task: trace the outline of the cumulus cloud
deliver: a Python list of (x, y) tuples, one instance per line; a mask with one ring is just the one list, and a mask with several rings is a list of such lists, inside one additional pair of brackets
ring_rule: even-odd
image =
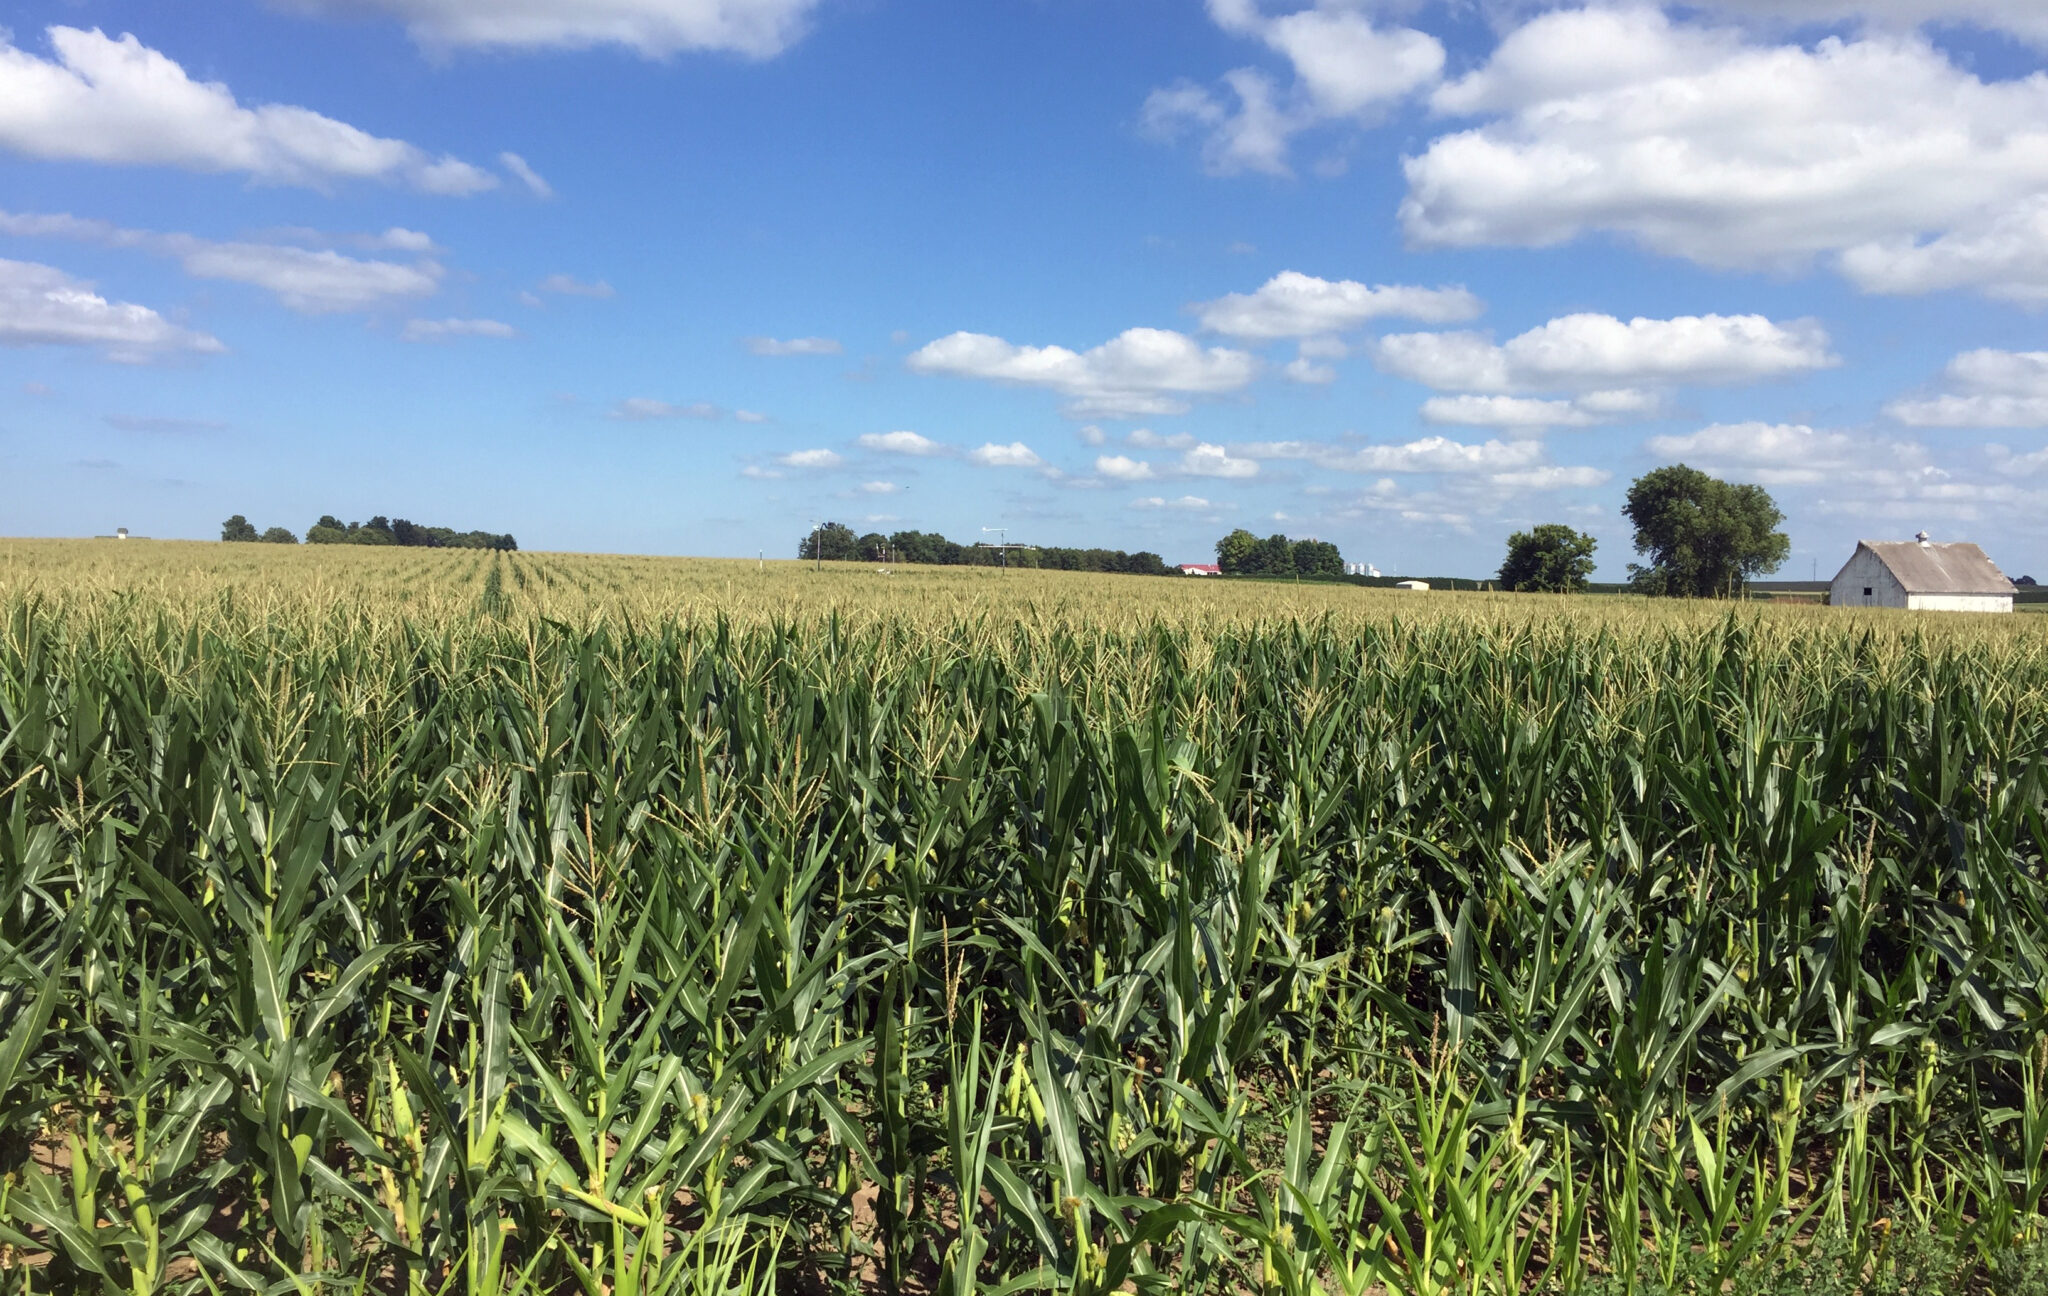
[(834, 468), (843, 463), (842, 457), (831, 449), (815, 448), (789, 452), (776, 457), (776, 462), (788, 468), (803, 470), (821, 470)]
[(1962, 353), (1945, 370), (1950, 384), (1960, 390), (1924, 398), (1899, 399), (1888, 406), (1886, 412), (1901, 423), (1922, 427), (1991, 428), (2048, 427), (2048, 352), (2014, 352), (1985, 348)]
[(678, 404), (649, 397), (634, 397), (620, 400), (611, 411), (609, 417), (624, 421), (646, 421), (670, 419), (718, 420), (724, 412), (716, 405), (708, 402)]
[(1252, 459), (1302, 460), (1328, 470), (1361, 473), (1494, 473), (1526, 470), (1541, 466), (1544, 454), (1542, 443), (1531, 440), (1491, 440), (1476, 444), (1459, 442), (1442, 436), (1430, 436), (1404, 443), (1345, 445), (1311, 441), (1288, 441), (1256, 443), (1240, 447), (1241, 452)]
[(1655, 394), (1631, 389), (1589, 392), (1570, 399), (1551, 399), (1497, 395), (1436, 396), (1425, 401), (1420, 411), (1427, 422), (1440, 424), (1540, 430), (1546, 428), (1591, 426), (1620, 416), (1652, 414), (1660, 404)]
[(1733, 384), (1789, 375), (1835, 365), (1826, 333), (1810, 319), (1780, 324), (1758, 315), (1679, 317), (1667, 320), (1637, 318), (1626, 322), (1602, 314), (1578, 314), (1554, 319), (1496, 346), (1485, 333), (1455, 332), (1388, 335), (1377, 342), (1376, 361), (1384, 371), (1442, 390), (1489, 393), (1630, 387), (1640, 384)]
[(1131, 507), (1138, 509), (1198, 512), (1210, 512), (1216, 507), (1208, 500), (1194, 495), (1184, 495), (1173, 499), (1156, 496), (1138, 498), (1131, 501)]
[[(305, 247), (293, 242), (215, 242), (187, 234), (124, 229), (105, 222), (61, 214), (0, 213), (0, 232), (21, 236), (63, 237), (110, 247), (139, 250), (176, 259), (192, 277), (243, 283), (270, 292), (291, 309), (312, 314), (372, 309), (383, 304), (428, 296), (437, 291), (443, 272), (438, 263), (424, 257), (410, 263), (347, 256), (329, 247)], [(375, 236), (345, 236), (341, 241), (402, 250), (433, 246), (427, 236), (400, 228)], [(326, 237), (313, 230), (285, 231), (302, 242)]]
[(1185, 412), (1186, 396), (1228, 393), (1244, 387), (1257, 375), (1258, 361), (1246, 352), (1220, 347), (1205, 347), (1186, 335), (1169, 330), (1136, 327), (1084, 353), (1057, 346), (1020, 346), (994, 336), (960, 331), (933, 341), (910, 355), (906, 362), (913, 372), (959, 376), (1051, 389), (1069, 398), (1066, 411), (1070, 417), (1132, 417)]
[(1156, 474), (1150, 463), (1122, 455), (1103, 455), (1095, 460), (1095, 472), (1102, 477), (1120, 481), (1142, 481), (1152, 479)]
[(152, 309), (132, 303), (109, 300), (93, 291), (91, 285), (44, 264), (0, 259), (0, 346), (56, 345), (97, 348), (109, 359), (125, 363), (144, 363), (178, 353), (219, 353), (226, 349), (215, 337), (177, 326)]
[(400, 339), (407, 342), (435, 342), (467, 337), (497, 338), (502, 339), (517, 336), (517, 332), (512, 326), (496, 320), (451, 318), (434, 320), (416, 318), (408, 321), (401, 331)]
[(1283, 271), (1252, 293), (1235, 293), (1190, 307), (1206, 330), (1242, 339), (1264, 341), (1311, 338), (1350, 331), (1376, 318), (1401, 317), (1432, 324), (1455, 323), (1475, 318), (1485, 310), (1482, 300), (1462, 287), (1425, 288), (1403, 285), (1368, 285), (1350, 280), (1331, 281), (1293, 271)]
[(1013, 442), (1006, 445), (987, 443), (969, 452), (968, 457), (971, 462), (986, 467), (1019, 467), (1032, 468), (1044, 466), (1043, 459), (1022, 442)]
[(899, 492), (903, 489), (899, 484), (887, 481), (875, 480), (863, 483), (860, 488), (863, 493), (872, 494), (890, 494)]
[(504, 151), (499, 154), (500, 165), (523, 184), (534, 196), (545, 199), (553, 197), (554, 189), (519, 153)]
[(1258, 475), (1259, 466), (1255, 458), (1234, 456), (1223, 446), (1211, 443), (1199, 443), (1186, 451), (1179, 460), (1178, 471), (1187, 475), (1233, 479), (1248, 478)]
[(1652, 437), (1645, 447), (1656, 455), (1680, 459), (1721, 475), (1773, 486), (1849, 486), (1872, 496), (1939, 493), (1954, 482), (1949, 471), (1936, 466), (1922, 445), (1855, 431), (1814, 428), (1808, 425), (1748, 422), (1736, 424), (1714, 424), (1689, 434)]
[(242, 172), (264, 182), (320, 187), (334, 181), (369, 179), (398, 182), (428, 193), (463, 195), (494, 187), (499, 182), (489, 172), (449, 156), (434, 157), (406, 141), (381, 138), (307, 108), (282, 105), (243, 106), (225, 84), (192, 80), (178, 63), (128, 34), (114, 39), (99, 31), (57, 26), (46, 31), (55, 58), (43, 58), (0, 38), (0, 146), (29, 156), (113, 164), (171, 165), (202, 172)]
[(1487, 117), (1481, 125), (1441, 136), (1404, 164), (1409, 190), (1400, 213), (1408, 237), (1424, 246), (1552, 245), (1593, 230), (1620, 233), (1652, 249), (1720, 267), (1794, 266), (1821, 255), (1871, 291), (1910, 292), (1974, 285), (2011, 295), (2048, 295), (2048, 257), (2025, 246), (2026, 233), (2039, 228), (2038, 197), (2048, 182), (2048, 74), (1989, 82), (1962, 68), (1920, 34), (1885, 32), (1805, 46), (1755, 43), (1739, 29), (1676, 22), (1654, 7), (1550, 11), (1506, 36), (1486, 65), (1437, 89), (1431, 103), (1440, 115)]
[(1197, 443), (1195, 438), (1186, 432), (1160, 433), (1147, 428), (1138, 428), (1127, 434), (1125, 440), (1133, 446), (1150, 449), (1185, 450)]
[(729, 52), (755, 58), (771, 58), (797, 41), (819, 0), (493, 0), (485, 5), (472, 0), (276, 0), (287, 7), (340, 14), (382, 12), (402, 20), (417, 43), (431, 48), (474, 47), (517, 49), (623, 47), (652, 59), (689, 51)]
[(839, 340), (823, 337), (804, 337), (784, 340), (770, 337), (751, 337), (744, 340), (744, 345), (753, 355), (770, 357), (791, 356), (824, 356), (841, 354), (843, 349)]
[(862, 448), (878, 452), (919, 457), (935, 457), (948, 453), (950, 448), (913, 431), (897, 430), (884, 433), (864, 433), (857, 440)]
[(1290, 63), (1294, 81), (1284, 87), (1262, 70), (1246, 66), (1222, 76), (1222, 93), (1188, 80), (1154, 91), (1144, 106), (1141, 119), (1150, 131), (1166, 140), (1199, 133), (1206, 168), (1221, 175), (1254, 170), (1280, 176), (1292, 173), (1288, 158), (1292, 137), (1321, 124), (1346, 120), (1370, 124), (1394, 103), (1439, 79), (1445, 60), (1444, 46), (1433, 37), (1415, 29), (1379, 23), (1349, 0), (1322, 0), (1310, 7), (1276, 15), (1266, 14), (1259, 0), (1209, 0), (1209, 16), (1228, 33), (1260, 42)]

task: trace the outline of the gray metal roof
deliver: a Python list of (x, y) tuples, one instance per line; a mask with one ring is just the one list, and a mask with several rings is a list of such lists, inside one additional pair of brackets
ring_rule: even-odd
[(1868, 549), (1884, 564), (1909, 594), (1932, 594), (2011, 595), (2016, 589), (1976, 543), (1953, 543), (1885, 542), (1861, 541), (1858, 547)]

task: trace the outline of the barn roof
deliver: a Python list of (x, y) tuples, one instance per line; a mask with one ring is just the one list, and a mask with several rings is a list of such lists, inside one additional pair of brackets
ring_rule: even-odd
[(2015, 588), (1977, 544), (1964, 542), (1940, 543), (1861, 541), (1858, 548), (1868, 549), (1886, 566), (1908, 594), (2011, 595)]

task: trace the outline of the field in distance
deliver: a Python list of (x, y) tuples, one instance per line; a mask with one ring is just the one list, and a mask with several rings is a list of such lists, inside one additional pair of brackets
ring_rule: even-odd
[(2039, 1291), (2048, 1260), (2048, 659), (2039, 620), (966, 569), (220, 544), (0, 540), (0, 1291), (536, 1293), (964, 1292), (1406, 1294)]

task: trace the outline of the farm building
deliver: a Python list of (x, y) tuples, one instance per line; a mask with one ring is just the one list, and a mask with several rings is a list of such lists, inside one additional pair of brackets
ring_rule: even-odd
[(1394, 588), (1403, 590), (1420, 591), (1428, 591), (1430, 586), (1427, 582), (1419, 580), (1402, 580), (1395, 583)]
[(1220, 566), (1216, 564), (1184, 563), (1177, 567), (1181, 574), (1191, 576), (1213, 576), (1220, 575)]
[(2012, 612), (2014, 586), (1979, 547), (1971, 543), (1932, 543), (1923, 530), (1914, 541), (1862, 541), (1830, 585), (1830, 605), (1954, 611)]

